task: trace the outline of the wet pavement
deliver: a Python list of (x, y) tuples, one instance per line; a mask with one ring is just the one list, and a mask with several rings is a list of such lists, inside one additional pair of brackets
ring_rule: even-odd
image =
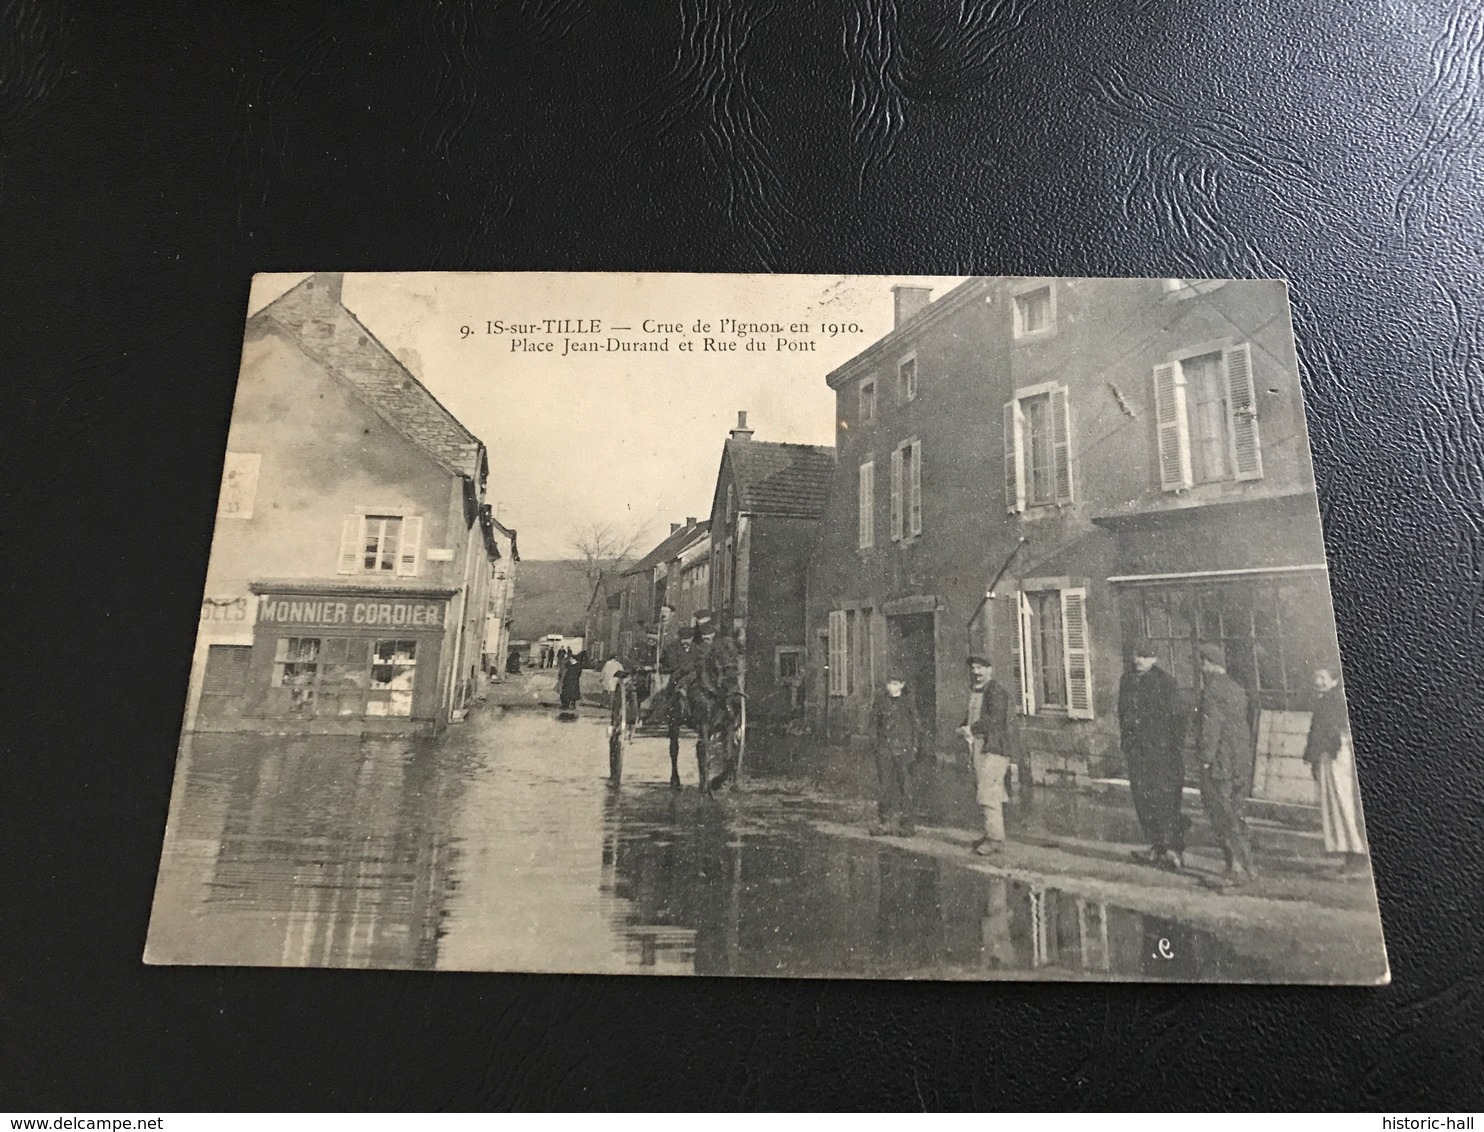
[(596, 710), (566, 722), (553, 710), (488, 706), (438, 740), (409, 741), (197, 735), (183, 749), (148, 945), (151, 962), (739, 975), (930, 978), (1092, 978), (1325, 981), (1354, 961), (1344, 939), (1356, 931), (1357, 913), (1301, 901), (1204, 895), (1176, 878), (1061, 845), (1018, 845), (1005, 862), (986, 863), (967, 854), (968, 833), (925, 826), (913, 839), (867, 837), (864, 806), (754, 780), (746, 791), (704, 799), (694, 787), (694, 757), (682, 750), (683, 792), (672, 792), (664, 740), (640, 737), (630, 746), (621, 787), (608, 784), (606, 730)]

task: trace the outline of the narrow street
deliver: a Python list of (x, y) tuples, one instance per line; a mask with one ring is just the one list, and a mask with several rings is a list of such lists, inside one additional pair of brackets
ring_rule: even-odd
[(604, 714), (588, 705), (570, 722), (538, 703), (546, 678), (504, 689), (522, 707), (489, 703), (438, 740), (305, 740), (238, 735), (196, 736), (185, 752), (166, 850), (149, 955), (156, 961), (504, 970), (849, 977), (1204, 979), (1323, 982), (1376, 952), (1368, 886), (1304, 872), (1269, 876), (1241, 894), (1211, 893), (1190, 876), (1159, 872), (1128, 861), (1129, 844), (1102, 840), (1111, 821), (1097, 802), (1066, 800), (1063, 791), (1046, 791), (1011, 822), (1013, 845), (992, 863), (969, 855), (970, 831), (928, 821), (911, 838), (871, 838), (867, 803), (829, 798), (801, 783), (754, 779), (745, 790), (703, 799), (695, 788), (693, 746), (681, 748), (682, 792), (671, 791), (665, 741), (641, 736), (630, 746), (621, 787), (609, 786)]

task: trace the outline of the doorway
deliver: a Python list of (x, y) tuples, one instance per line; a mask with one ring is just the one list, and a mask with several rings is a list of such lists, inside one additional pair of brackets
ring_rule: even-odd
[(937, 707), (936, 702), (936, 681), (937, 671), (935, 617), (934, 613), (901, 614), (886, 617), (888, 631), (887, 650), (888, 669), (896, 672), (905, 679), (907, 693), (913, 697), (919, 720), (926, 731), (926, 741), (930, 746), (936, 742)]

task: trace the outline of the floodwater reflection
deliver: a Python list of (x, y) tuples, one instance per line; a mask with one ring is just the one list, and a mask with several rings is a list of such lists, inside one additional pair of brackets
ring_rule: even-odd
[(621, 788), (607, 785), (605, 729), (591, 717), (560, 725), (552, 713), (487, 711), (436, 741), (198, 735), (183, 748), (148, 943), (151, 962), (744, 975), (928, 978), (1262, 978), (1263, 970), (1209, 934), (1088, 899), (986, 875), (956, 860), (912, 854), (884, 843), (826, 833), (819, 824), (842, 819), (838, 804), (765, 789), (704, 800), (692, 786), (674, 794), (662, 741), (634, 744)]

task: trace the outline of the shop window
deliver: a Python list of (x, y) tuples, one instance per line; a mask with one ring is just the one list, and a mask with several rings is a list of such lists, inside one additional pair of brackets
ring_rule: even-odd
[(320, 638), (278, 638), (274, 660), (273, 687), (288, 690), (288, 708), (301, 714), (312, 714), (316, 701), (319, 678)]
[(345, 515), (342, 525), (338, 572), (344, 574), (367, 574), (416, 576), (420, 570), (422, 527), (422, 516), (366, 512)]
[(1165, 491), (1177, 491), (1202, 483), (1262, 478), (1263, 473), (1250, 345), (1206, 350), (1154, 367), (1153, 375), (1160, 486)]
[(1026, 715), (1063, 714), (1072, 719), (1093, 719), (1090, 652), (1086, 620), (1086, 587), (1026, 589), (1018, 595), (1018, 632), (1015, 637), (1016, 651), (1013, 667), (1019, 678), (1022, 710)]
[(366, 716), (382, 716), (409, 717), (412, 713), (412, 699), (416, 667), (416, 642), (411, 640), (376, 640), (372, 649), (369, 690), (366, 706)]
[(1057, 385), (1043, 385), (1017, 390), (1015, 398), (1004, 405), (1004, 443), (1007, 510), (1015, 514), (1034, 507), (1069, 503), (1072, 499), (1071, 432), (1069, 400), (1066, 387)]
[(363, 638), (342, 638), (324, 638), (320, 652), (320, 676), (317, 714), (321, 716), (359, 717), (366, 714), (366, 699), (369, 682), (368, 664), (369, 658), (369, 642)]

